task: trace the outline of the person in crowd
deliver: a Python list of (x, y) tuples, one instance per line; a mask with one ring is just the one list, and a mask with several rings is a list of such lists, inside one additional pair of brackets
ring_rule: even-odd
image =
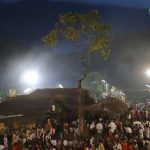
[(94, 134), (95, 132), (95, 125), (94, 120), (90, 125), (90, 134)]
[(109, 123), (108, 128), (109, 126), (109, 134), (110, 138), (112, 138), (114, 133), (117, 129), (117, 127), (113, 120)]
[(122, 146), (120, 142), (118, 141), (117, 140), (114, 144), (113, 149), (116, 150), (122, 150)]
[(125, 127), (125, 130), (128, 138), (129, 140), (132, 136), (132, 128), (130, 126), (126, 126), (128, 127)]
[(8, 150), (8, 138), (6, 132), (3, 139), (3, 141), (5, 149), (6, 150)]
[(18, 144), (17, 143), (13, 143), (13, 147), (12, 150), (18, 150)]
[(103, 126), (101, 122), (99, 122), (96, 124), (96, 128), (98, 136), (100, 136), (101, 135), (103, 130)]
[(128, 150), (134, 150), (131, 143), (129, 143), (128, 146)]
[(123, 140), (121, 144), (122, 146), (122, 150), (128, 150), (128, 142), (127, 144), (126, 140)]
[[(137, 105), (131, 109), (130, 108), (126, 114), (131, 114), (131, 120), (128, 115), (121, 118), (120, 116), (112, 116), (104, 117), (100, 116), (88, 118), (87, 117), (84, 123), (84, 132), (79, 137), (78, 131), (78, 127), (79, 123), (78, 123), (77, 119), (73, 118), (59, 120), (51, 118), (47, 120), (46, 124), (40, 124), (33, 128), (26, 128), (23, 130), (20, 129), (16, 130), (12, 133), (2, 135), (2, 141), (0, 145), (4, 145), (5, 150), (150, 150), (150, 137), (149, 114), (149, 110), (144, 106)], [(8, 144), (8, 143), (12, 143), (12, 146)]]
[(103, 143), (104, 143), (101, 138), (99, 141), (98, 148), (98, 150), (105, 150), (105, 148)]

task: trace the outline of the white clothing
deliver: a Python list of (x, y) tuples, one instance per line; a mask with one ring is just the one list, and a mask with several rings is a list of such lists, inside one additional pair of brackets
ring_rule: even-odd
[(0, 150), (4, 150), (5, 147), (2, 145), (0, 145)]
[(69, 141), (65, 140), (64, 139), (63, 144), (65, 147), (68, 146), (68, 142)]
[(103, 127), (102, 123), (98, 123), (96, 126), (97, 132), (99, 134), (101, 134), (103, 129)]
[(122, 147), (120, 143), (118, 143), (117, 146), (117, 150), (122, 150)]
[(103, 130), (103, 126), (102, 123), (98, 123), (96, 126), (96, 129), (99, 130)]
[(3, 141), (4, 143), (5, 148), (8, 148), (8, 141), (7, 137), (4, 137)]
[(131, 120), (131, 114), (128, 114), (128, 119)]
[(132, 129), (130, 127), (126, 127), (126, 133), (132, 134), (130, 133), (132, 133)]
[(146, 127), (144, 130), (144, 133), (146, 138), (150, 138), (150, 132), (149, 128)]
[(120, 143), (119, 143), (115, 145), (114, 144), (113, 149), (116, 150), (122, 150), (122, 147)]
[(93, 122), (90, 126), (90, 128), (91, 130), (95, 128), (95, 124)]
[(143, 133), (143, 129), (139, 129), (139, 134), (140, 138), (143, 138), (144, 137)]
[(114, 122), (110, 122), (108, 126), (108, 127), (112, 128), (110, 130), (113, 134), (114, 132), (117, 128), (116, 124)]
[(54, 146), (57, 146), (57, 141), (55, 140), (51, 140), (51, 144)]

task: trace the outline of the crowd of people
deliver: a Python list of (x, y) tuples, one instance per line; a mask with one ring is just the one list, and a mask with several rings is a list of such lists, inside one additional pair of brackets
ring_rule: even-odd
[(137, 106), (131, 108), (125, 113), (124, 117), (117, 116), (117, 117), (95, 117), (87, 118), (84, 121), (84, 127), (83, 131), (79, 133), (79, 120), (74, 118), (70, 118), (69, 120), (59, 120), (52, 118), (48, 118), (46, 124), (39, 124), (32, 128), (21, 128), (13, 131), (13, 133), (5, 133), (2, 138), (1, 143), (0, 150), (150, 150), (150, 133), (149, 112), (145, 104), (144, 107), (140, 105), (135, 105)]

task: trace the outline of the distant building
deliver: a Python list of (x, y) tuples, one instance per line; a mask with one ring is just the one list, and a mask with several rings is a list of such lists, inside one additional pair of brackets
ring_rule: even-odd
[(103, 89), (100, 93), (102, 94), (100, 94), (101, 96), (100, 97), (104, 99), (108, 97), (110, 97), (118, 99), (124, 102), (125, 102), (126, 96), (124, 92), (120, 89), (116, 88), (116, 87), (111, 85), (104, 80), (101, 81), (103, 85)]

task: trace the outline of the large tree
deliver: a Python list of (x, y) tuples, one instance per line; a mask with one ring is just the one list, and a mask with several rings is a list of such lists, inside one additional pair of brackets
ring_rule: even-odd
[(83, 81), (87, 74), (87, 62), (90, 58), (91, 53), (97, 52), (99, 56), (103, 59), (107, 59), (110, 53), (109, 43), (110, 39), (110, 25), (102, 23), (100, 19), (100, 17), (97, 10), (93, 10), (86, 14), (72, 13), (68, 13), (58, 16), (58, 20), (55, 24), (54, 28), (43, 38), (43, 40), (46, 46), (52, 46), (56, 44), (61, 40), (66, 40), (72, 42), (79, 53), (83, 68), (83, 77), (80, 78), (78, 82), (78, 87), (81, 87), (81, 82)]
[[(110, 53), (109, 43), (110, 41), (110, 25), (102, 23), (99, 14), (97, 10), (93, 10), (85, 14), (75, 13), (70, 12), (62, 15), (59, 15), (58, 20), (55, 24), (53, 29), (51, 29), (49, 33), (43, 39), (44, 42), (46, 46), (53, 46), (59, 42), (60, 41), (66, 40), (71, 42), (79, 53), (79, 55), (83, 69), (83, 75), (78, 81), (78, 87), (81, 95), (81, 85), (82, 82), (85, 78), (87, 74), (88, 64), (91, 54), (95, 52), (103, 59), (107, 59)], [(83, 116), (83, 110), (81, 102), (81, 96), (79, 98), (79, 120), (84, 117)], [(79, 130), (84, 130), (80, 128), (83, 128), (83, 118), (80, 124), (79, 123)]]

